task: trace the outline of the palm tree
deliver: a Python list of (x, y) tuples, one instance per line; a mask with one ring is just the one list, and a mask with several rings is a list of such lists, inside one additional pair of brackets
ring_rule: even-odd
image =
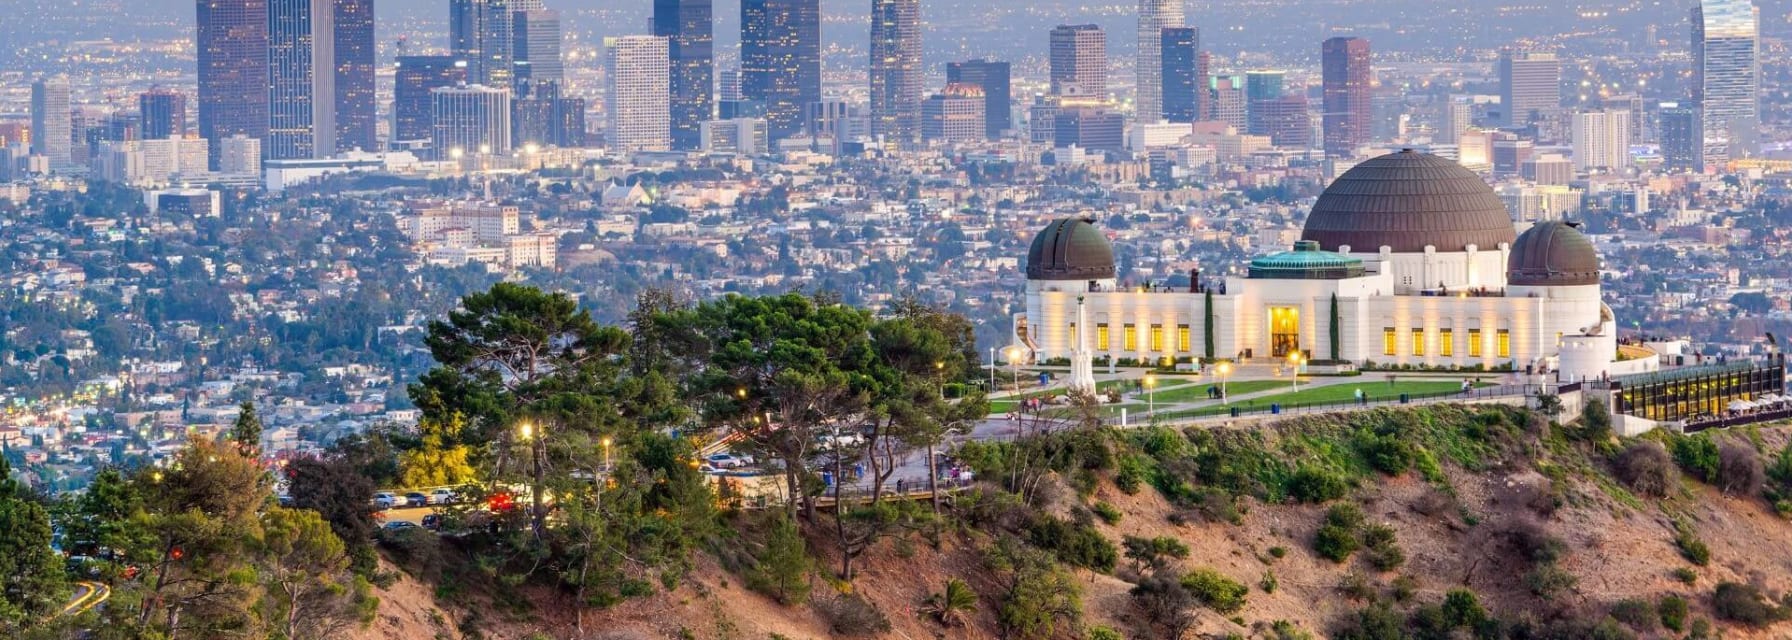
[(942, 625), (950, 627), (964, 623), (968, 615), (976, 611), (977, 596), (963, 580), (952, 578), (946, 583), (944, 591), (931, 594), (923, 601), (921, 613), (932, 616)]

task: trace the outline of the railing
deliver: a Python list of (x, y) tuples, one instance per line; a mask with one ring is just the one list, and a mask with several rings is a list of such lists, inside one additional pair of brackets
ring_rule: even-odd
[(1739, 426), (1792, 419), (1792, 407), (1782, 407), (1763, 411), (1759, 411), (1732, 415), (1711, 417), (1701, 420), (1688, 420), (1683, 426), (1682, 431), (1687, 434), (1693, 434), (1712, 429), (1724, 429)]
[(1465, 401), (1520, 397), (1527, 398), (1558, 391), (1560, 387), (1527, 384), (1523, 385), (1504, 385), (1476, 388), (1463, 391), (1450, 391), (1419, 393), (1375, 394), (1366, 389), (1363, 399), (1309, 403), (1269, 403), (1256, 400), (1243, 400), (1228, 406), (1229, 410), (1217, 410), (1212, 407), (1202, 407), (1202, 414), (1177, 416), (1171, 421), (1186, 421), (1213, 418), (1273, 415), (1323, 413), (1352, 408), (1405, 405), (1423, 401), (1443, 399)]

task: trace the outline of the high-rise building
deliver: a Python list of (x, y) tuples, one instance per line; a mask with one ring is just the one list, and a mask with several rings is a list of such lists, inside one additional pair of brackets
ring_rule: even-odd
[(1750, 0), (1702, 0), (1691, 9), (1693, 67), (1692, 98), (1702, 111), (1703, 153), (1705, 163), (1718, 163), (1725, 160), (1753, 155), (1758, 147), (1760, 70), (1758, 25), (1759, 11)]
[(1505, 116), (1502, 122), (1510, 128), (1521, 128), (1542, 120), (1551, 120), (1560, 107), (1560, 62), (1555, 53), (1534, 51), (1520, 51), (1508, 49), (1501, 51), (1498, 64), (1502, 111)]
[(1443, 144), (1455, 144), (1462, 134), (1472, 126), (1473, 114), (1473, 104), (1464, 96), (1451, 96), (1440, 105), (1435, 136), (1436, 141)]
[(186, 95), (172, 90), (156, 88), (138, 95), (139, 111), (141, 118), (141, 135), (143, 139), (160, 139), (184, 137), (186, 132)]
[(872, 0), (871, 18), (869, 83), (871, 135), (893, 141), (912, 141), (919, 135), (923, 94), (922, 45), (920, 25), (920, 0)]
[(1224, 75), (1211, 77), (1212, 120), (1222, 122), (1242, 133), (1248, 131), (1248, 112), (1245, 98), (1244, 77), (1237, 75)]
[(811, 103), (805, 107), (805, 134), (813, 140), (817, 146), (826, 145), (825, 150), (838, 154), (841, 141), (859, 138), (866, 135), (866, 128), (864, 119), (851, 102), (838, 99), (830, 99)]
[(742, 99), (740, 70), (736, 69), (723, 69), (718, 72), (717, 100), (733, 100), (737, 101)]
[(1245, 73), (1245, 86), (1247, 102), (1271, 100), (1282, 97), (1286, 92), (1286, 72), (1281, 70), (1250, 70)]
[(529, 96), (513, 99), (512, 130), (512, 147), (542, 146), (582, 147), (585, 143), (584, 103), (583, 99), (561, 97), (558, 83), (548, 82), (533, 87)]
[(1012, 129), (1011, 67), (1009, 62), (981, 60), (947, 63), (947, 82), (976, 86), (982, 91), (984, 98), (985, 137), (992, 140), (1001, 138), (1006, 130)]
[(357, 149), (372, 151), (378, 149), (375, 71), (376, 66), (374, 0), (334, 0), (334, 30), (335, 94), (333, 102), (336, 113), (336, 152)]
[(512, 95), (508, 88), (496, 88), (476, 84), (438, 88), (432, 91), (434, 137), (432, 146), (438, 159), (457, 159), (474, 154), (507, 155), (512, 151), (511, 135)]
[(801, 133), (805, 106), (821, 100), (820, 35), (821, 11), (820, 0), (741, 0), (741, 56), (740, 84), (743, 99), (760, 104), (773, 141)]
[(1697, 105), (1670, 102), (1659, 105), (1657, 131), (1664, 166), (1671, 170), (1696, 172), (1703, 171), (1705, 162), (1704, 151), (1703, 115)]
[(1050, 86), (1052, 95), (1092, 96), (1101, 99), (1107, 98), (1107, 55), (1106, 36), (1099, 26), (1092, 24), (1061, 25), (1053, 29), (1050, 36)]
[[(1307, 98), (1298, 94), (1289, 94), (1274, 99), (1254, 101), (1248, 104), (1251, 134), (1269, 136), (1273, 145), (1298, 149), (1312, 148), (1312, 127)], [(1249, 91), (1247, 78), (1247, 96)]]
[(32, 145), (34, 154), (46, 157), (52, 168), (64, 168), (73, 164), (73, 127), (71, 111), (69, 78), (65, 74), (40, 78), (32, 85), (31, 100)]
[(197, 5), (196, 44), (198, 92), (198, 133), (212, 144), (211, 158), (220, 159), (219, 146), (223, 139), (239, 134), (258, 140), (268, 137), (269, 122), (269, 0), (198, 0)]
[(1329, 156), (1349, 157), (1370, 138), (1373, 109), (1372, 96), (1373, 84), (1370, 43), (1365, 39), (1353, 37), (1333, 37), (1322, 43), (1322, 117), (1325, 153)]
[(396, 62), (391, 139), (396, 147), (400, 143), (414, 143), (433, 139), (435, 132), (433, 123), (434, 99), (431, 93), (435, 89), (453, 87), (467, 82), (467, 62), (452, 56), (399, 56)]
[(765, 153), (769, 150), (768, 126), (765, 120), (758, 118), (737, 118), (739, 119), (714, 120), (703, 123), (700, 129), (702, 139), (700, 148), (704, 151), (714, 153), (731, 153), (749, 155)]
[(1171, 27), (1162, 29), (1159, 48), (1162, 67), (1160, 74), (1162, 102), (1162, 118), (1174, 123), (1190, 123), (1203, 120), (1207, 109), (1209, 87), (1201, 61), (1199, 30), (1194, 27)]
[(604, 39), (607, 83), (606, 99), (607, 139), (609, 149), (627, 151), (663, 151), (670, 148), (669, 65), (669, 44), (667, 38), (652, 36), (621, 36)]
[(1141, 123), (1155, 123), (1163, 118), (1163, 62), (1161, 49), (1162, 33), (1165, 28), (1182, 27), (1184, 23), (1183, 0), (1139, 0), (1137, 22), (1137, 55), (1135, 68), (1137, 72), (1137, 121)]
[(672, 145), (675, 149), (687, 150), (700, 148), (702, 141), (701, 124), (715, 117), (714, 95), (713, 22), (712, 0), (653, 0), (652, 35), (667, 38), (669, 42)]
[(511, 87), (513, 83), (513, 69), (515, 61), (513, 15), (515, 8), (513, 0), (450, 0), (450, 54), (468, 62), (469, 81), (489, 87)]
[(221, 156), (212, 156), (211, 163), (217, 165), (217, 169), (220, 173), (235, 175), (253, 175), (261, 173), (261, 140), (241, 134), (236, 134), (219, 141), (211, 142), (220, 149)]
[(983, 139), (986, 132), (984, 112), (985, 102), (982, 88), (976, 85), (963, 83), (948, 83), (940, 92), (928, 98), (922, 106), (921, 136), (924, 140), (951, 143), (967, 142)]
[(1073, 107), (1060, 110), (1055, 116), (1053, 126), (1054, 146), (1058, 148), (1076, 146), (1087, 150), (1121, 152), (1125, 150), (1125, 120), (1122, 114), (1097, 107)]
[(1614, 110), (1576, 113), (1572, 121), (1573, 154), (1576, 169), (1583, 171), (1598, 169), (1617, 171), (1629, 167), (1628, 145), (1631, 116), (1628, 111)]
[(562, 57), (562, 31), (560, 14), (555, 10), (539, 9), (519, 10), (512, 13), (512, 46), (515, 59), (512, 68), (514, 94), (520, 97), (531, 97), (538, 91), (538, 87), (564, 85), (564, 65)]

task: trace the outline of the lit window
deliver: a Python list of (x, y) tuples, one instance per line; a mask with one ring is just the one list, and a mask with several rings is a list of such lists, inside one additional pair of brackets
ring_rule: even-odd
[(1191, 335), (1191, 331), (1190, 326), (1186, 324), (1178, 325), (1177, 332), (1178, 351), (1183, 352), (1188, 352), (1192, 350)]
[(1150, 340), (1150, 350), (1154, 352), (1162, 352), (1164, 349), (1164, 335), (1163, 326), (1159, 324), (1152, 324), (1150, 327), (1149, 342)]
[(1468, 342), (1469, 356), (1477, 358), (1482, 356), (1483, 352), (1482, 335), (1480, 329), (1468, 329)]
[(1397, 355), (1397, 333), (1393, 327), (1384, 328), (1384, 355), (1391, 356)]
[(1497, 355), (1501, 358), (1507, 358), (1511, 357), (1510, 346), (1510, 332), (1506, 329), (1499, 329), (1497, 332)]
[(1453, 330), (1449, 328), (1442, 328), (1439, 333), (1439, 355), (1445, 357), (1453, 357), (1454, 352), (1453, 337)]
[(1411, 353), (1415, 356), (1425, 356), (1425, 332), (1423, 328), (1415, 328), (1411, 330), (1412, 342)]
[(1109, 326), (1105, 323), (1099, 323), (1097, 326), (1097, 341), (1096, 350), (1101, 351), (1108, 351), (1110, 342), (1109, 339)]
[(1136, 325), (1128, 323), (1123, 325), (1123, 350), (1128, 351), (1137, 351), (1137, 338)]

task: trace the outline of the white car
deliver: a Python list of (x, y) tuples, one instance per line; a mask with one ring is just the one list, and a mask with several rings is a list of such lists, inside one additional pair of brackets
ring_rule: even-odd
[(706, 460), (712, 467), (719, 469), (734, 469), (753, 465), (754, 461), (752, 457), (738, 454), (726, 453), (718, 453), (707, 457)]
[(402, 500), (393, 494), (385, 492), (381, 492), (376, 494), (373, 499), (373, 504), (377, 509), (384, 510), (391, 509), (398, 505), (402, 504)]
[(459, 497), (452, 491), (448, 489), (436, 489), (428, 495), (428, 504), (433, 505), (447, 505), (456, 503)]

